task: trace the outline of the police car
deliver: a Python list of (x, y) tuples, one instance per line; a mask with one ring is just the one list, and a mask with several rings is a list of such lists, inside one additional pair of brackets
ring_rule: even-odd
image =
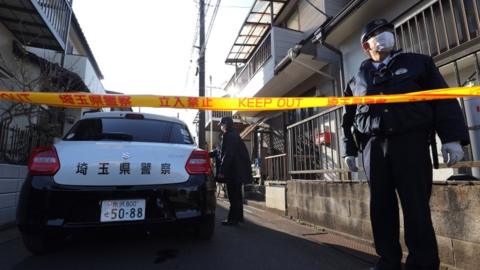
[(189, 222), (201, 239), (209, 239), (214, 232), (215, 196), (215, 184), (211, 174), (211, 166), (208, 152), (197, 148), (184, 122), (174, 118), (142, 113), (122, 112), (99, 112), (87, 114), (74, 125), (64, 138), (52, 146), (35, 149), (30, 159), (28, 175), (21, 190), (17, 216), (17, 222), (27, 249), (34, 253), (46, 252), (69, 231), (81, 228), (140, 225), (143, 229), (148, 225), (170, 222)]

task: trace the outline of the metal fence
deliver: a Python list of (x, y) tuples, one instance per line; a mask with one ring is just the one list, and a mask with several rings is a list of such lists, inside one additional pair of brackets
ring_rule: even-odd
[(348, 178), (348, 171), (343, 168), (340, 150), (340, 129), (342, 107), (335, 107), (308, 118), (292, 125), (288, 126), (288, 138), (289, 142), (288, 149), (288, 155), (289, 173), (292, 179), (319, 180), (342, 180)]
[(271, 44), (271, 34), (268, 34), (265, 38), (263, 42), (258, 48), (253, 55), (247, 64), (243, 68), (240, 73), (237, 77), (235, 84), (238, 89), (242, 89), (246, 86), (256, 73), (263, 65), (272, 55)]
[(398, 25), (397, 24), (396, 31), (397, 47), (405, 49), (403, 51), (421, 53), (436, 56), (480, 36), (480, 0), (439, 0), (434, 2), (419, 13)]
[(27, 165), (29, 157), (35, 147), (51, 145), (54, 138), (41, 134), (35, 127), (29, 128), (8, 127), (7, 123), (0, 123), (0, 163), (4, 163), (22, 165)]
[(43, 16), (48, 20), (52, 27), (58, 34), (61, 38), (65, 45), (66, 44), (70, 19), (72, 11), (72, 0), (31, 0), (32, 2), (36, 2), (40, 8), (43, 13)]
[(284, 181), (290, 179), (288, 172), (287, 154), (279, 154), (281, 155), (269, 156), (265, 157), (266, 173), (266, 180), (277, 181)]

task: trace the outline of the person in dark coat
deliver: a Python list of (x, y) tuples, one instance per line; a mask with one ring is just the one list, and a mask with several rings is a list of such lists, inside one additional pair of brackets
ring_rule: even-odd
[[(406, 269), (439, 269), (438, 249), (429, 204), (432, 187), (432, 167), (429, 149), (435, 131), (442, 141), (442, 154), (447, 165), (451, 165), (462, 159), (464, 154), (462, 146), (468, 144), (469, 139), (463, 115), (456, 99), (434, 101), (388, 104), (352, 105), (345, 106), (342, 125), (343, 131), (343, 156), (350, 171), (358, 171), (356, 164), (357, 153), (361, 151), (365, 171), (370, 189), (370, 214), (375, 247), (380, 259), (373, 269), (382, 270), (400, 270), (402, 254), (399, 238), (399, 214), (397, 192), (404, 215), (405, 241), (409, 251), (406, 263)], [(345, 96), (358, 96), (407, 93), (449, 87), (430, 56), (393, 50), (395, 42), (393, 25), (382, 18), (368, 22), (363, 32), (361, 42), (364, 52), (370, 57), (361, 64), (358, 72), (350, 81), (345, 90)]]
[(237, 132), (234, 129), (233, 119), (230, 117), (223, 117), (219, 124), (223, 133), (221, 147), (221, 164), (217, 178), (223, 178), (223, 179), (227, 186), (227, 192), (230, 205), (228, 219), (222, 222), (223, 225), (236, 225), (240, 222), (243, 222), (243, 204), (242, 185), (248, 183), (252, 183), (251, 162), (247, 148)]

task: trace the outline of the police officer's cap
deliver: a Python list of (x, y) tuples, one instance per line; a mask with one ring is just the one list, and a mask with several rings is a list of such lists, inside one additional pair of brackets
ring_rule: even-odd
[(384, 27), (393, 30), (394, 28), (393, 24), (392, 24), (385, 19), (375, 19), (371, 21), (364, 27), (361, 38), (361, 42), (362, 44), (366, 42), (375, 31), (379, 29)]
[(233, 121), (232, 117), (228, 116), (224, 116), (226, 117), (222, 117), (219, 123), (219, 126), (223, 124), (226, 124), (228, 126), (233, 126)]

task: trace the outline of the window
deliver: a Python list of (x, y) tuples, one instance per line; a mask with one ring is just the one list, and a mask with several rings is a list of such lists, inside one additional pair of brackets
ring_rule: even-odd
[(165, 121), (145, 119), (101, 118), (94, 118), (81, 120), (74, 125), (70, 131), (63, 140), (72, 141), (85, 141), (108, 140), (121, 140), (141, 142), (170, 143), (175, 144), (193, 144), (193, 141), (188, 130), (184, 125), (177, 123)]

